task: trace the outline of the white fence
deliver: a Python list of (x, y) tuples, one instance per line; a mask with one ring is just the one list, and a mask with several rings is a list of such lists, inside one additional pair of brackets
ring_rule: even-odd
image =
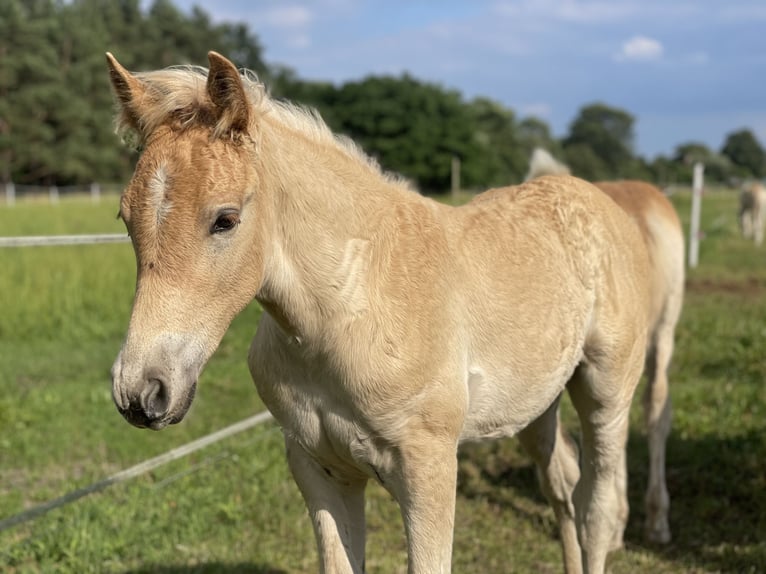
[(55, 246), (72, 245), (102, 244), (105, 243), (122, 243), (129, 242), (130, 239), (127, 234), (103, 234), (81, 235), (36, 236), (12, 236), (0, 237), (0, 248), (7, 247)]
[(28, 199), (45, 200), (52, 204), (58, 203), (62, 198), (72, 196), (85, 197), (89, 196), (94, 203), (99, 203), (103, 194), (119, 194), (122, 190), (122, 184), (103, 184), (95, 182), (90, 184), (69, 186), (37, 186), (17, 184), (9, 182), (0, 185), (0, 203), (9, 206), (13, 206), (17, 200)]

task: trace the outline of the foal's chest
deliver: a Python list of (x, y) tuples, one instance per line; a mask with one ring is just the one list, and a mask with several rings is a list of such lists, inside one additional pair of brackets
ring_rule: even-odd
[(249, 361), (252, 376), (261, 398), (280, 424), (286, 437), (299, 445), (331, 474), (356, 475), (370, 477), (379, 476), (376, 467), (385, 464), (390, 457), (381, 441), (372, 438), (363, 408), (358, 404), (358, 397), (350, 396), (340, 378), (322, 360), (305, 361), (295, 341), (269, 340), (256, 336), (251, 349)]

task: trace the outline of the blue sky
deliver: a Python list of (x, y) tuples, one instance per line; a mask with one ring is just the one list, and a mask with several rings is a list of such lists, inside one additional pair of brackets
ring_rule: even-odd
[(766, 0), (473, 0), (315, 0), (176, 0), (176, 5), (186, 12), (196, 3), (216, 21), (245, 21), (261, 41), (267, 63), (288, 65), (302, 78), (340, 83), (374, 74), (398, 74), (406, 70), (417, 78), (460, 91), (467, 98), (484, 95), (513, 109), (519, 117), (536, 116), (548, 122), (556, 136), (563, 136), (583, 105), (599, 101), (630, 112), (635, 118), (636, 152), (648, 158), (672, 152), (678, 144), (699, 141), (718, 151), (730, 132), (750, 128), (766, 148)]

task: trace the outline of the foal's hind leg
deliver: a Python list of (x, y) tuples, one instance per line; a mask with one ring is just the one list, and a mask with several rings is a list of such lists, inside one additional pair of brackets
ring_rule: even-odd
[(671, 537), (668, 521), (669, 499), (665, 476), (666, 443), (671, 427), (671, 401), (669, 393), (667, 372), (673, 351), (675, 320), (671, 323), (658, 326), (650, 352), (647, 358), (647, 369), (648, 381), (643, 401), (648, 438), (649, 462), (649, 480), (645, 498), (646, 512), (645, 535), (651, 542), (668, 543)]
[(319, 551), (320, 574), (362, 574), (364, 570), (365, 540), (364, 492), (367, 480), (340, 480), (333, 477), (312, 458), (296, 443), (286, 437), (287, 457), (288, 463), (296, 482), (304, 497), (312, 521)]
[(581, 553), (577, 535), (574, 506), (572, 500), (572, 494), (580, 475), (577, 448), (573, 441), (564, 433), (559, 420), (559, 398), (548, 410), (519, 434), (519, 439), (536, 464), (542, 490), (555, 512), (559, 526), (563, 549), (565, 570), (569, 574), (582, 572)]
[(582, 476), (575, 489), (573, 496), (584, 571), (589, 573), (604, 572), (607, 552), (615, 542), (620, 540), (627, 512), (624, 490), (625, 478), (624, 474), (625, 455), (631, 398), (640, 375), (641, 365), (634, 355), (624, 369), (605, 372), (594, 366), (580, 365), (568, 386), (572, 400), (580, 419), (582, 431)]

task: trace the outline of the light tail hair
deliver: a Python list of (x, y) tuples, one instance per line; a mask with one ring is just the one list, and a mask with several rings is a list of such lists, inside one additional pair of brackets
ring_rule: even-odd
[(565, 164), (557, 160), (545, 149), (537, 147), (533, 151), (530, 161), (528, 174), (525, 177), (525, 181), (546, 175), (570, 175), (570, 168)]

